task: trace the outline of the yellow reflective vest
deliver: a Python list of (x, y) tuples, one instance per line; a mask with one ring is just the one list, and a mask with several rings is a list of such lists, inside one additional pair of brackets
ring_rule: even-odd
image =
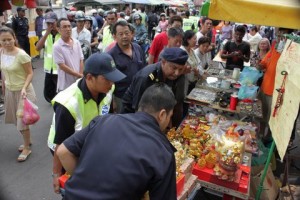
[[(57, 74), (57, 65), (54, 61), (53, 56), (53, 45), (57, 40), (61, 38), (61, 36), (58, 32), (55, 36), (54, 40), (53, 42), (53, 38), (52, 34), (49, 34), (45, 42), (44, 51), (44, 71), (47, 73), (51, 73), (51, 69), (52, 70), (52, 74)], [(43, 34), (45, 34), (45, 31), (43, 31)]]
[[(109, 113), (112, 97), (115, 88), (114, 84), (111, 89), (102, 100), (99, 105), (92, 99), (86, 102), (85, 101), (82, 92), (78, 87), (78, 81), (77, 81), (62, 92), (58, 93), (52, 101), (52, 106), (56, 102), (62, 105), (67, 108), (70, 113), (75, 121), (75, 131), (79, 131), (88, 125), (93, 118), (100, 115), (104, 115)], [(54, 114), (48, 137), (48, 147), (54, 151), (56, 145), (54, 144), (55, 132), (55, 112)]]

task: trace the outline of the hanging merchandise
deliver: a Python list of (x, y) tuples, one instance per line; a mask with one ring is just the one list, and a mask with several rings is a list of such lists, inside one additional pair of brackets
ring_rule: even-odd
[(3, 12), (6, 10), (10, 10), (11, 8), (11, 6), (9, 2), (7, 1), (9, 0), (3, 0), (5, 1), (0, 1), (0, 11)]
[(37, 7), (36, 2), (35, 0), (26, 0), (25, 3), (28, 9), (29, 8), (36, 8)]
[(24, 4), (24, 0), (11, 0), (11, 3), (15, 6), (23, 6)]

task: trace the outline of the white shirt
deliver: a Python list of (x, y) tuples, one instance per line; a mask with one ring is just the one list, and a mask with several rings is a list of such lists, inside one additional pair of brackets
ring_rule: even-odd
[(255, 52), (258, 50), (258, 44), (262, 38), (262, 37), (259, 33), (258, 31), (254, 36), (253, 36), (249, 34), (249, 38), (248, 42), (250, 43), (251, 50)]
[(91, 41), (91, 35), (90, 31), (85, 28), (83, 28), (83, 29), (78, 35), (77, 28), (78, 27), (74, 27), (72, 30), (72, 38), (74, 38), (81, 42), (84, 41), (86, 41), (90, 43)]
[(199, 31), (196, 33), (196, 42), (197, 40), (196, 44), (198, 47), (198, 40), (203, 37), (205, 36)]

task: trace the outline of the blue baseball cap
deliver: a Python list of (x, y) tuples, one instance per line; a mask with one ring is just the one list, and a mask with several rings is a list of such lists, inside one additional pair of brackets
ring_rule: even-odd
[(116, 82), (121, 80), (125, 78), (127, 76), (121, 72), (117, 69), (114, 61), (111, 55), (107, 53), (94, 53), (96, 54), (92, 54), (85, 62), (85, 66), (84, 71), (86, 73), (90, 73), (96, 75), (101, 75), (105, 77), (107, 79), (113, 82)]

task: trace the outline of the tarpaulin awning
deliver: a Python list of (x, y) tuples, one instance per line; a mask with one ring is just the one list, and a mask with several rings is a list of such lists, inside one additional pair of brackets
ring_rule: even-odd
[(162, 4), (163, 1), (159, 0), (122, 0), (123, 2), (128, 3), (135, 3), (142, 4), (153, 5), (157, 5)]
[[(208, 17), (213, 19), (231, 21), (245, 23), (278, 27), (282, 27), (296, 29), (300, 29), (300, 7), (299, 0), (229, 0), (210, 0), (208, 11)], [(204, 9), (202, 13), (206, 10)]]

